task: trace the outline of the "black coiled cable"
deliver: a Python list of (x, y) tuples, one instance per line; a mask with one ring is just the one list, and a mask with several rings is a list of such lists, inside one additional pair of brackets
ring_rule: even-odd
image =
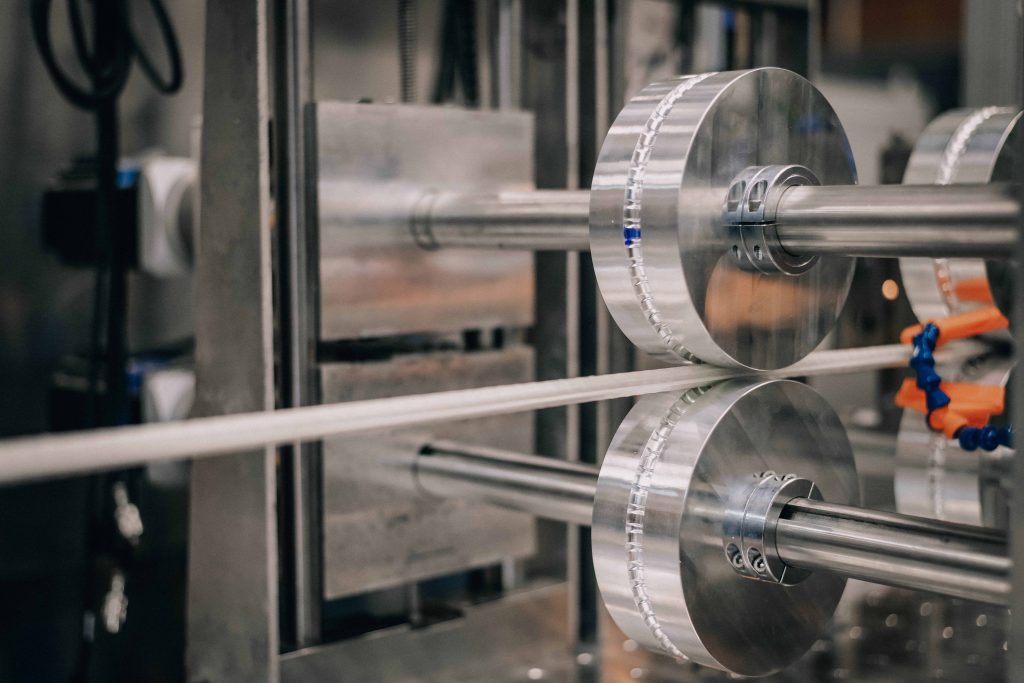
[(89, 47), (79, 0), (66, 0), (72, 37), (78, 61), (91, 82), (88, 88), (74, 82), (59, 65), (53, 51), (49, 24), (53, 0), (32, 0), (31, 13), (33, 33), (37, 48), (49, 74), (60, 92), (68, 101), (81, 108), (93, 110), (103, 101), (118, 98), (126, 85), (134, 58), (151, 84), (161, 93), (172, 94), (180, 89), (184, 77), (179, 44), (174, 29), (162, 0), (148, 0), (165, 46), (170, 73), (166, 79), (161, 76), (149, 55), (143, 48), (131, 25), (131, 0), (95, 0), (97, 18), (102, 14), (98, 6), (105, 5), (105, 19), (114, 21), (114, 29), (108, 33), (109, 45)]

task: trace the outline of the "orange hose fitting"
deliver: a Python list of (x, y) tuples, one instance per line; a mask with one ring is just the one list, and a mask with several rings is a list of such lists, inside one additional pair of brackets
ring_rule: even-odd
[[(987, 306), (982, 308), (948, 317), (944, 319), (932, 322), (939, 328), (938, 346), (947, 342), (970, 337), (1009, 327), (1009, 320), (994, 306)], [(901, 343), (910, 344), (915, 336), (923, 330), (923, 325), (919, 324), (904, 329), (900, 335)]]
[[(1000, 386), (942, 382), (939, 387), (951, 398), (949, 405), (935, 410), (928, 417), (930, 428), (936, 431), (943, 431), (947, 438), (955, 438), (956, 433), (962, 426), (982, 427), (986, 426), (991, 416), (1001, 414), (1005, 409), (1005, 388)], [(917, 387), (915, 379), (906, 378), (895, 396), (896, 405), (903, 408), (910, 408), (924, 415), (928, 415), (925, 392)]]

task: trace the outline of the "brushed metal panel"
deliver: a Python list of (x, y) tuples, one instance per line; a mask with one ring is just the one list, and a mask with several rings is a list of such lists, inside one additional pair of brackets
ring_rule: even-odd
[(530, 253), (449, 249), (427, 252), (413, 243), (409, 224), (418, 203), (432, 190), (517, 191), (533, 189), (533, 116), (522, 112), (484, 112), (438, 107), (321, 102), (314, 105), (315, 143), (320, 241), (321, 337), (327, 340), (509, 326), (528, 326), (533, 320), (533, 267)]
[[(499, 562), (504, 558), (529, 556), (536, 551), (536, 523), (531, 516), (486, 505), (455, 500), (431, 500), (417, 495), (408, 464), (422, 444), (434, 438), (449, 438), (529, 453), (533, 442), (532, 414), (526, 413), (452, 423), (426, 428), (324, 440), (324, 591), (328, 600)], [(335, 402), (526, 381), (534, 375), (533, 352), (526, 346), (495, 351), (430, 353), (401, 356), (383, 362), (333, 363), (322, 366), (323, 401)]]

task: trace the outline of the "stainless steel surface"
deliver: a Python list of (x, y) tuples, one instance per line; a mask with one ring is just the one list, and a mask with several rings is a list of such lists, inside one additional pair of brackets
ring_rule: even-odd
[(784, 474), (769, 471), (753, 477), (754, 483), (746, 482), (744, 491), (729, 496), (735, 507), (727, 508), (722, 534), (722, 546), (728, 561), (736, 573), (752, 578), (788, 586), (800, 583), (810, 575), (809, 571), (785, 563), (779, 556), (775, 547), (775, 529), (783, 509), (790, 500), (801, 498), (821, 499), (822, 495), (813, 482), (793, 473)]
[(788, 564), (807, 569), (829, 571), (870, 581), (922, 590), (1005, 606), (1009, 601), (1011, 563), (1005, 534), (979, 528), (823, 503), (805, 499), (791, 502), (784, 510), (776, 528), (776, 545), (780, 558)]
[(788, 189), (797, 185), (820, 185), (820, 181), (809, 169), (796, 165), (748, 166), (733, 180), (724, 203), (723, 218), (724, 226), (732, 235), (734, 246), (732, 252), (738, 264), (746, 271), (756, 270), (768, 275), (800, 275), (813, 268), (817, 260), (817, 255), (795, 255), (786, 249), (778, 235), (777, 214), (781, 198)]
[(766, 470), (793, 472), (816, 482), (825, 499), (849, 504), (859, 502), (859, 489), (851, 449), (837, 416), (828, 404), (806, 385), (787, 381), (753, 382), (735, 381), (720, 384), (702, 396), (672, 392), (641, 398), (619, 429), (602, 466), (595, 503), (592, 530), (596, 572), (604, 601), (615, 621), (629, 637), (651, 648), (742, 675), (765, 675), (793, 663), (820, 637), (844, 589), (845, 579), (817, 572), (793, 587), (784, 587), (739, 576), (731, 568), (721, 545), (724, 514), (747, 492), (748, 482)]
[(470, 195), (452, 192), (444, 193), (425, 199), (418, 209), (418, 241), (425, 246), (512, 249), (539, 251), (548, 250), (585, 251), (589, 249), (589, 192), (578, 190), (542, 190), (530, 192), (510, 192), (488, 195)]
[[(212, 0), (206, 3), (206, 47), (203, 107), (201, 218), (195, 269), (196, 346), (195, 350), (196, 396), (193, 414), (205, 416), (274, 409), (274, 367), (269, 174), (269, 127), (266, 30), (267, 4), (264, 0)], [(276, 681), (278, 677), (279, 632), (276, 456), (273, 449), (252, 444), (233, 449), (229, 457), (192, 464), (188, 543), (186, 665), (188, 681)]]
[(427, 252), (416, 245), (410, 233), (410, 221), (421, 201), (433, 191), (457, 191), (469, 193), (519, 192), (533, 190), (533, 118), (524, 112), (483, 112), (451, 108), (318, 102), (314, 105), (320, 258), (320, 336), (324, 340), (349, 339), (399, 334), (530, 325), (533, 321), (533, 280), (530, 254), (507, 252), (489, 254), (485, 263), (476, 251)]
[(908, 256), (937, 258), (958, 257), (1006, 258), (1016, 239), (1016, 220), (1020, 210), (1013, 187), (1007, 184), (910, 185), (791, 187), (782, 195), (778, 209), (778, 236), (787, 251), (799, 255), (828, 254), (873, 257), (893, 257)]
[[(323, 535), (324, 598), (329, 600), (388, 588), (532, 555), (538, 548), (536, 523), (532, 516), (461, 499), (438, 500), (419, 495), (413, 470), (421, 445), (434, 440), (454, 439), (526, 452), (534, 450), (533, 415), (521, 413), (424, 426), (410, 430), (392, 429), (385, 433), (352, 435), (325, 440)], [(354, 401), (448, 389), (461, 389), (530, 380), (535, 372), (532, 349), (521, 345), (495, 350), (401, 354), (387, 360), (325, 363), (320, 371), (325, 401)]]
[[(1003, 259), (1016, 240), (1016, 219), (1019, 208), (1014, 189), (1010, 184), (906, 185), (881, 185), (793, 186), (782, 187), (770, 220), (785, 253), (802, 256), (825, 255), (876, 257), (982, 258)], [(413, 233), (423, 247), (589, 251), (589, 191), (549, 190), (493, 194), (437, 193), (426, 195), (417, 205)], [(786, 274), (800, 275), (808, 268)]]
[[(733, 261), (730, 236), (721, 229), (721, 209), (731, 180), (749, 165), (798, 164), (808, 167), (824, 184), (843, 185), (856, 182), (850, 148), (835, 113), (814, 86), (792, 72), (770, 68), (750, 71), (701, 74), (652, 84), (627, 104), (607, 135), (593, 179), (591, 206), (591, 252), (604, 299), (620, 327), (639, 348), (668, 362), (684, 362), (691, 354), (712, 364), (773, 369), (791, 364), (815, 348), (831, 328), (844, 302), (853, 273), (853, 259), (826, 257), (800, 277), (778, 278), (744, 271)], [(623, 244), (623, 226), (639, 227), (643, 237), (629, 248)]]
[(564, 616), (571, 601), (563, 584), (536, 588), (495, 601), (477, 605), (461, 605), (461, 617), (422, 628), (403, 625), (381, 630), (364, 637), (304, 649), (283, 655), (281, 659), (281, 680), (287, 682), (330, 681), (334, 680), (448, 683), (453, 681), (487, 683), (498, 681), (530, 681), (540, 674), (543, 680), (570, 681), (575, 661), (565, 648), (570, 636)]
[(442, 497), (467, 497), (527, 512), (534, 515), (584, 526), (590, 525), (598, 471), (597, 466), (563, 461), (479, 446), (467, 446), (456, 442), (432, 441), (415, 461), (416, 484), (426, 493)]
[[(0, 482), (12, 482), (153, 462), (210, 456), (259, 446), (474, 418), (704, 386), (730, 378), (759, 375), (749, 370), (698, 365), (424, 394), (274, 411), (196, 419), (180, 423), (154, 424), (0, 440)], [(766, 377), (800, 377), (904, 366), (909, 356), (908, 346), (894, 345), (816, 352), (792, 366), (760, 375)], [(978, 355), (980, 344), (969, 342), (948, 344), (935, 354), (939, 363)]]
[[(986, 107), (979, 109), (961, 109), (948, 112), (933, 120), (917, 140), (903, 179), (903, 183), (916, 185), (931, 183), (945, 186), (964, 183), (983, 183), (1012, 180), (1014, 149), (1020, 115), (1018, 108)], [(965, 282), (989, 279), (984, 262), (980, 259), (940, 258), (936, 260), (920, 258), (903, 258), (900, 263), (903, 284), (914, 312), (920, 320), (933, 320), (974, 309), (989, 302), (968, 299), (958, 294), (958, 286)], [(1005, 298), (1000, 290), (1009, 288), (991, 280), (988, 286), (997, 304)]]
[[(958, 442), (929, 429), (922, 414), (906, 408), (902, 417), (898, 435), (893, 483), (897, 510), (902, 513), (966, 524), (1003, 528), (1008, 525), (1010, 492), (1007, 481), (1014, 451), (1003, 446), (991, 453), (983, 451), (968, 452), (961, 449)], [(965, 362), (939, 365), (936, 369), (946, 381), (1005, 387), (1008, 383), (1014, 362), (1003, 353), (991, 352)]]

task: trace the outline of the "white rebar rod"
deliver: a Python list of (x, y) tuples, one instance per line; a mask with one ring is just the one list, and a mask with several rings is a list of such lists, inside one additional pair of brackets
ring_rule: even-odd
[[(450, 391), (262, 412), (209, 417), (180, 421), (17, 438), (0, 442), (0, 483), (9, 483), (179, 459), (207, 457), (260, 447), (357, 433), (476, 418), (667, 391), (678, 391), (739, 377), (797, 377), (897, 367), (908, 362), (910, 347), (897, 344), (846, 350), (818, 351), (789, 368), (768, 372), (700, 365)], [(984, 348), (981, 344), (962, 342), (948, 346), (936, 354), (938, 362), (952, 362), (976, 355)]]

